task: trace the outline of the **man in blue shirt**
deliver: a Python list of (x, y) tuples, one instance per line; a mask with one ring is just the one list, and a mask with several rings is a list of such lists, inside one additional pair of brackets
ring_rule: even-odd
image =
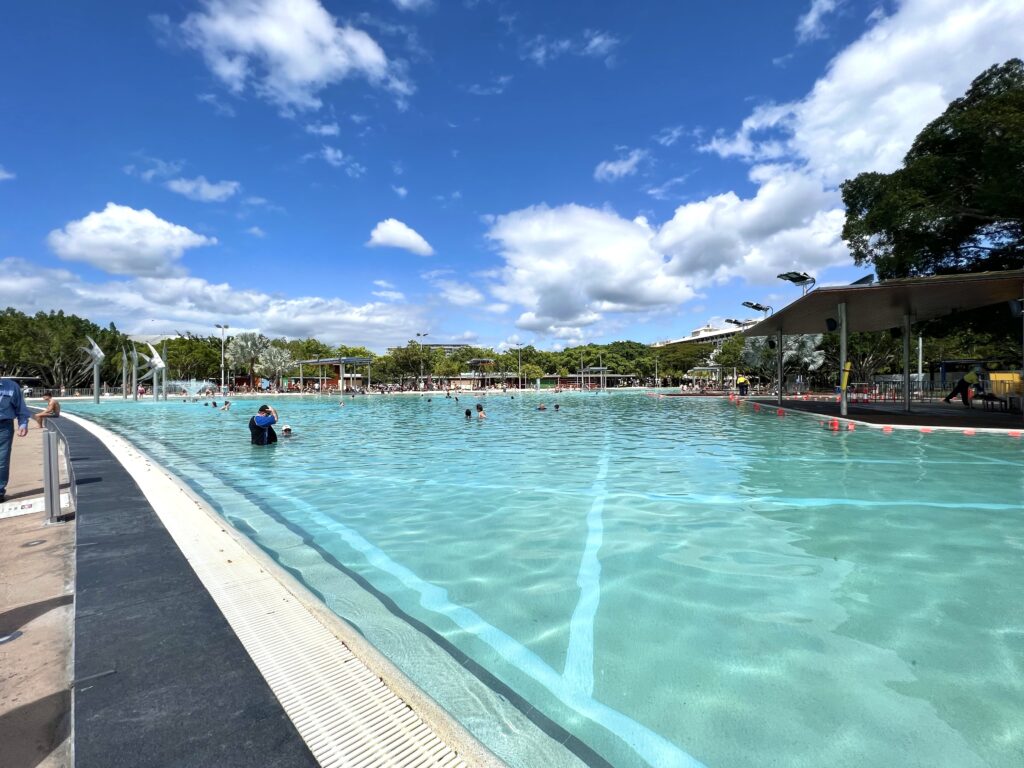
[(276, 410), (271, 405), (262, 405), (255, 416), (251, 417), (249, 424), (252, 445), (266, 445), (277, 442), (277, 436), (272, 426), (279, 420)]
[(9, 479), (11, 450), (15, 429), (13, 421), (17, 420), (17, 431), (19, 436), (27, 435), (29, 412), (19, 385), (11, 379), (3, 378), (0, 382), (0, 502), (4, 501), (6, 494), (6, 487)]

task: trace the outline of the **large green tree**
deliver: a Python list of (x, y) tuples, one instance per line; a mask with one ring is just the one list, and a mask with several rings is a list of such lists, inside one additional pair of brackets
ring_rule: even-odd
[(890, 174), (864, 173), (840, 185), (847, 212), (843, 235), (858, 264), (872, 264), (882, 279), (919, 275), (1024, 268), (1024, 63), (1018, 58), (990, 68), (976, 78), (965, 95), (951, 103), (942, 115), (921, 130), (899, 169)]

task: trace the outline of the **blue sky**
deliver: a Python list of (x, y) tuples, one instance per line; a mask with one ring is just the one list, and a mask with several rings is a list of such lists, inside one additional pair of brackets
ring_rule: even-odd
[(500, 347), (520, 340), (546, 348), (626, 338), (645, 342), (680, 337), (706, 322), (745, 316), (740, 303), (748, 298), (780, 307), (799, 293), (774, 277), (789, 269), (807, 270), (825, 284), (859, 278), (839, 235), (843, 218), (837, 184), (861, 170), (893, 171), (917, 132), (986, 67), (1022, 53), (1024, 3), (1004, 0), (799, 0), (772, 2), (509, 2), (481, 0), (195, 0), (74, 3), (41, 0), (8, 7), (0, 36), (0, 253), (5, 273), (3, 303), (27, 311), (62, 309), (136, 333), (215, 332), (214, 323), (291, 337), (308, 335), (381, 350), (426, 331), (437, 341), (460, 340)]

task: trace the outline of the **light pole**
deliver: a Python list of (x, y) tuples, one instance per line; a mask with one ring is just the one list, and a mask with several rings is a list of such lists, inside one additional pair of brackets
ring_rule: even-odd
[[(419, 347), (420, 377), (420, 382), (422, 382), (423, 376), (423, 356), (422, 351), (423, 345), (421, 341), (417, 341)], [(430, 334), (427, 332), (422, 333), (416, 332), (417, 339), (424, 338)]]
[(517, 385), (520, 392), (521, 392), (523, 388), (522, 375), (522, 371), (521, 352), (522, 342), (516, 342), (514, 346), (517, 346), (518, 358)]
[(222, 343), (221, 346), (221, 363), (220, 367), (221, 371), (221, 392), (222, 396), (226, 396), (227, 392), (225, 380), (225, 333), (229, 326), (228, 324), (215, 324), (215, 326), (221, 330)]

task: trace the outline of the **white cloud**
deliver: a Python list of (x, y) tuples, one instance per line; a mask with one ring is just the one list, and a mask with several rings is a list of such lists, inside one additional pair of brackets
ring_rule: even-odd
[(499, 95), (503, 93), (514, 77), (508, 75), (492, 78), (489, 84), (472, 84), (466, 88), (467, 92), (473, 95), (482, 96), (486, 96)]
[(584, 30), (584, 42), (580, 51), (580, 55), (590, 57), (603, 58), (609, 55), (621, 42), (619, 39), (608, 33), (595, 30)]
[(236, 113), (235, 109), (229, 104), (222, 102), (215, 94), (209, 93), (197, 94), (197, 100), (212, 106), (216, 114), (227, 117), (234, 117)]
[(133, 163), (123, 167), (123, 171), (130, 176), (136, 176), (147, 182), (151, 182), (155, 179), (164, 179), (179, 173), (184, 165), (181, 161), (165, 161), (158, 158), (145, 156), (140, 153), (135, 153), (139, 160), (139, 166)]
[(446, 279), (433, 279), (431, 284), (438, 288), (443, 299), (450, 304), (458, 306), (474, 306), (480, 304), (484, 301), (484, 296), (479, 290), (468, 284)]
[(427, 8), (433, 5), (433, 0), (391, 0), (399, 10), (406, 11), (415, 11)]
[(434, 254), (434, 250), (424, 238), (417, 232), (404, 223), (393, 218), (388, 218), (378, 223), (371, 233), (370, 240), (365, 244), (369, 247), (393, 247), (403, 249), (421, 256), (430, 256)]
[(991, 65), (1019, 55), (1024, 34), (1024, 16), (1018, 3), (990, 0), (964, 3), (960, 0), (904, 0), (891, 16), (878, 15), (874, 24), (855, 42), (837, 55), (808, 95), (799, 101), (757, 107), (733, 136), (719, 136), (703, 148), (720, 154), (755, 161), (781, 158), (804, 164), (809, 171), (831, 186), (864, 171), (890, 172), (899, 166), (917, 133), (966, 90), (973, 78)]
[(648, 195), (658, 200), (664, 201), (679, 197), (678, 188), (688, 180), (689, 175), (685, 175), (671, 178), (659, 185), (648, 187), (644, 190)]
[(387, 280), (379, 279), (373, 281), (373, 284), (378, 287), (384, 289), (394, 289), (395, 285)]
[(678, 125), (676, 126), (666, 127), (653, 137), (655, 142), (667, 147), (674, 145), (683, 134), (684, 130), (683, 126)]
[(394, 290), (382, 290), (380, 291), (373, 291), (372, 295), (376, 296), (388, 301), (404, 301), (405, 297), (402, 292)]
[(198, 234), (185, 227), (165, 221), (147, 209), (137, 210), (109, 202), (103, 212), (92, 212), (80, 220), (71, 221), (62, 229), (50, 231), (47, 240), (52, 250), (63, 259), (84, 262), (112, 274), (153, 275), (167, 275), (180, 271), (177, 262), (188, 249), (217, 243), (216, 239)]
[(651, 244), (669, 259), (667, 269), (674, 274), (688, 277), (700, 285), (740, 277), (752, 282), (768, 281), (781, 271), (799, 269), (814, 272), (826, 267), (849, 262), (849, 256), (840, 236), (844, 217), (837, 192), (824, 190), (817, 181), (798, 171), (786, 167), (760, 166), (753, 169), (751, 179), (760, 185), (755, 197), (743, 200), (732, 191), (680, 206), (671, 220), (664, 224)]
[(502, 302), (523, 307), (516, 326), (555, 338), (581, 339), (581, 329), (599, 322), (607, 312), (633, 312), (675, 305), (694, 296), (689, 279), (669, 271), (664, 256), (651, 245), (656, 233), (644, 219), (625, 220), (613, 212), (572, 205), (555, 208), (536, 206), (496, 217), (487, 235), (505, 261), (500, 280), (490, 291)]
[(399, 186), (393, 185), (392, 186), (393, 191), (401, 198), (407, 197), (408, 191), (404, 186)]
[(6, 170), (3, 165), (0, 165), (0, 181), (10, 180), (16, 178), (16, 174), (13, 173)]
[(209, 182), (204, 176), (201, 175), (193, 179), (180, 178), (170, 180), (165, 183), (165, 187), (190, 199), (202, 202), (223, 202), (233, 196), (240, 190), (241, 186), (239, 182), (226, 180), (214, 183)]
[(305, 130), (308, 133), (321, 136), (336, 136), (340, 134), (340, 127), (335, 123), (316, 123), (306, 125)]
[(288, 298), (253, 290), (240, 290), (226, 283), (211, 283), (197, 277), (142, 277), (90, 283), (66, 270), (47, 269), (19, 259), (0, 260), (0, 269), (9, 280), (0, 283), (0, 302), (26, 312), (47, 311), (58, 309), (90, 318), (103, 325), (113, 321), (124, 333), (152, 333), (154, 328), (197, 332), (201, 334), (214, 333), (214, 323), (228, 323), (232, 329), (260, 331), (270, 336), (301, 338), (314, 336), (332, 344), (342, 343), (364, 345), (379, 351), (404, 342), (429, 323), (422, 307), (379, 301), (354, 304), (339, 298), (306, 296)]
[(647, 151), (639, 149), (633, 149), (617, 160), (603, 161), (598, 164), (594, 172), (594, 178), (599, 181), (613, 181), (623, 177), (633, 175), (637, 172), (639, 164), (648, 157)]
[(811, 5), (807, 12), (798, 19), (796, 30), (798, 41), (803, 42), (826, 37), (824, 18), (839, 8), (844, 0), (811, 0)]
[(368, 34), (347, 24), (339, 26), (318, 0), (203, 0), (203, 10), (190, 13), (180, 27), (186, 44), (200, 51), (210, 71), (234, 93), (242, 93), (250, 86), (261, 97), (278, 106), (285, 112), (318, 109), (322, 104), (319, 92), (354, 75), (363, 76), (373, 85), (388, 89), (401, 100), (412, 94), (415, 89), (405, 76), (401, 65), (389, 59), (378, 43)]
[(347, 155), (341, 150), (330, 146), (325, 145), (322, 147), (321, 156), (326, 162), (334, 167), (343, 168), (348, 176), (352, 178), (357, 178), (361, 176), (365, 173), (366, 168), (354, 160), (351, 156)]
[(544, 66), (548, 63), (567, 54), (583, 57), (602, 58), (610, 66), (613, 62), (611, 54), (622, 42), (611, 33), (588, 29), (583, 32), (581, 39), (558, 38), (553, 40), (542, 34), (534, 37), (524, 43), (521, 50), (521, 58), (532, 61), (539, 66)]
[(246, 230), (247, 233), (255, 237), (264, 238), (266, 235), (265, 231), (258, 226), (252, 226)]

